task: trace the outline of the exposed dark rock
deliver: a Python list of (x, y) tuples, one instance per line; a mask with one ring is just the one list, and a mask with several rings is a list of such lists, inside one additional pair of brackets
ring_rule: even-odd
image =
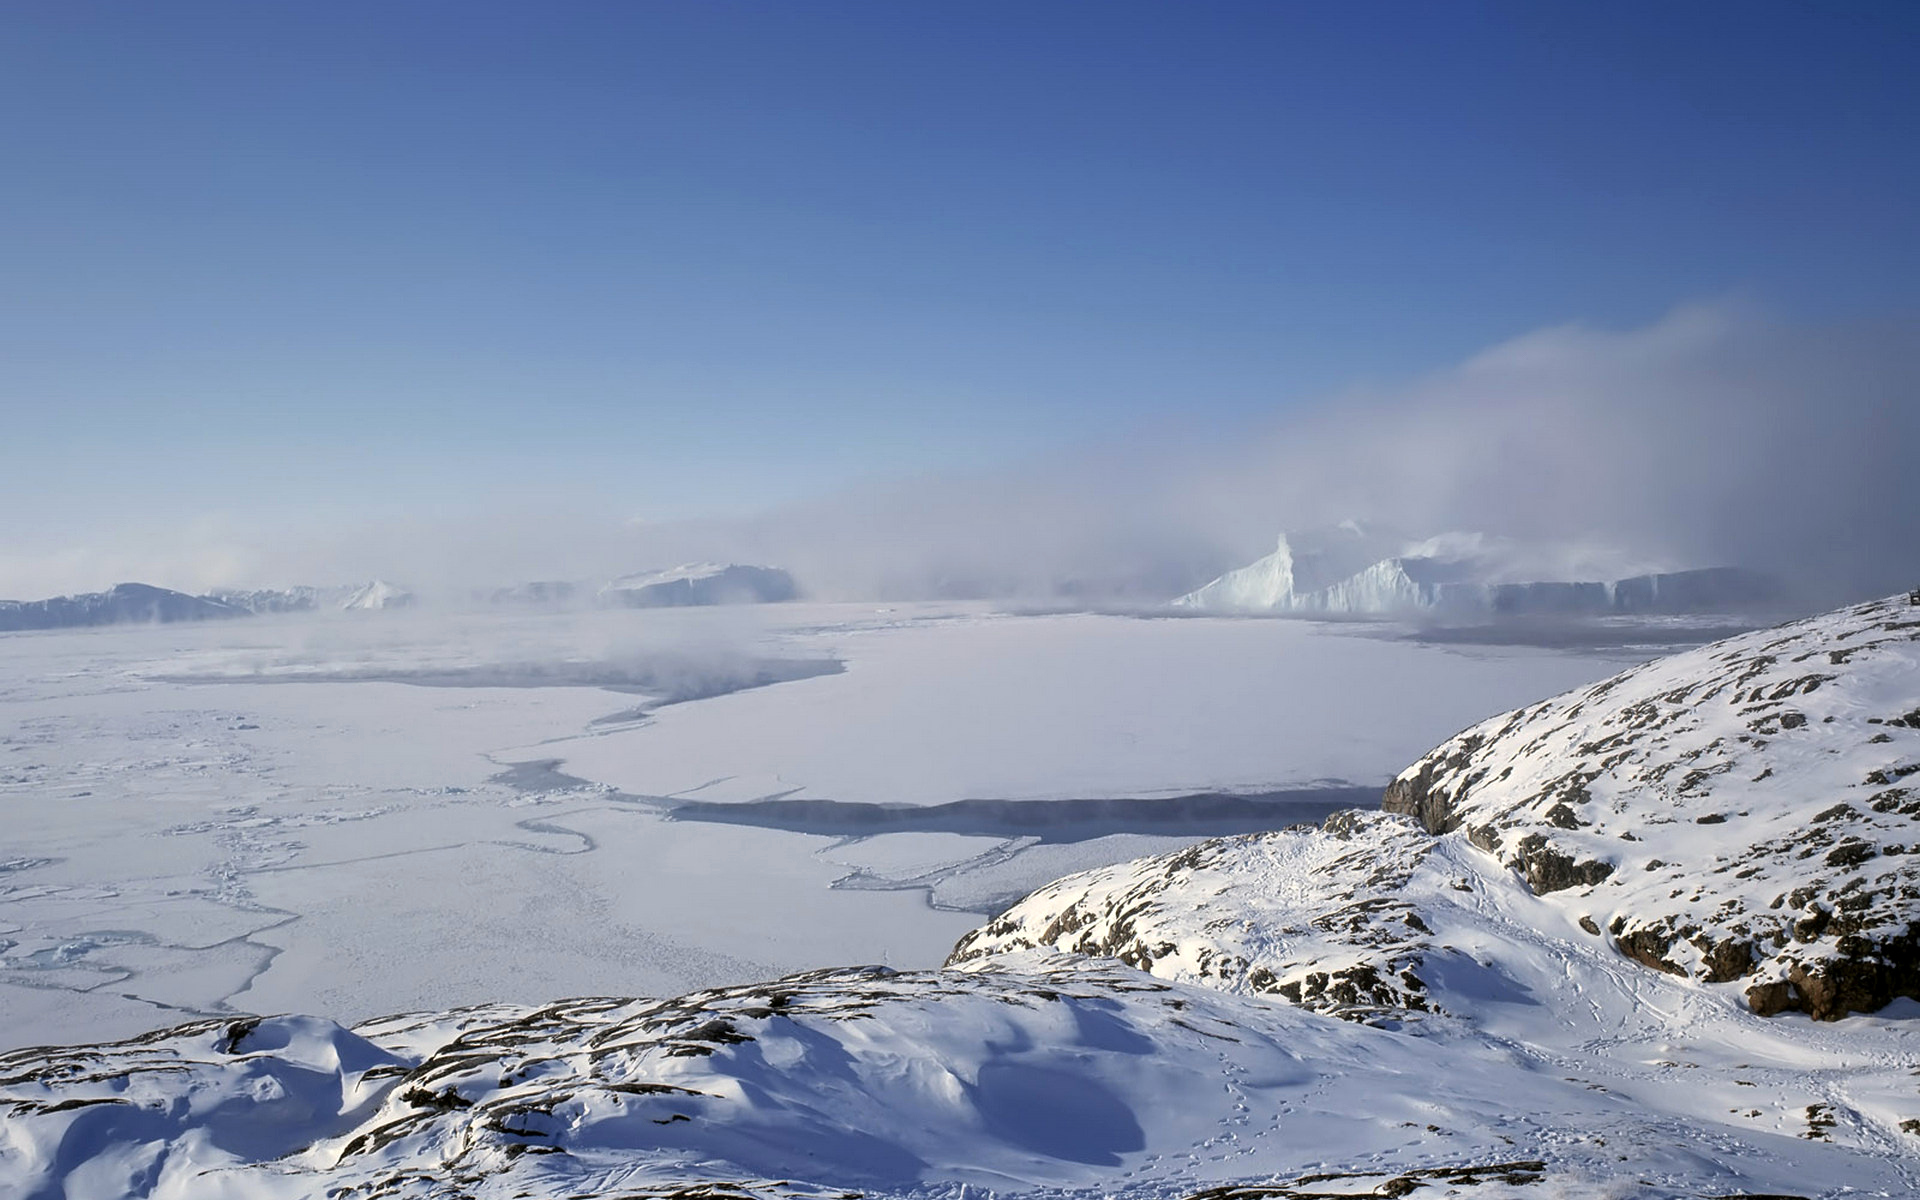
[(1573, 887), (1597, 884), (1613, 873), (1613, 865), (1599, 860), (1579, 860), (1553, 847), (1544, 834), (1534, 833), (1522, 839), (1512, 862), (1538, 895)]

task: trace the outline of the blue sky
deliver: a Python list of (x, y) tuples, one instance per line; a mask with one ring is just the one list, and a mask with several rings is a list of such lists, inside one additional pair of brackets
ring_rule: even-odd
[(566, 4), (100, 4), (12, 4), (0, 18), (0, 417), (0, 537), (30, 548), (101, 536), (132, 521), (318, 520), (531, 501), (664, 517), (749, 511), (883, 477), (988, 466), (1165, 429), (1219, 435), (1361, 385), (1419, 377), (1526, 331), (1571, 322), (1634, 328), (1684, 302), (1737, 295), (1804, 323), (1868, 319), (1920, 308), (1919, 6), (1908, 4)]

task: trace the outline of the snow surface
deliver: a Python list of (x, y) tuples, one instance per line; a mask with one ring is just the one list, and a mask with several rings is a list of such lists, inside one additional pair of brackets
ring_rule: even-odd
[[(1391, 1031), (1153, 978), (1114, 963), (1025, 955), (983, 971), (894, 974), (879, 967), (826, 972), (666, 1000), (590, 999), (384, 1019), (351, 1031), (307, 1018), (205, 1022), (135, 1044), (0, 1056), (0, 1186), (22, 1196), (470, 1197), (700, 1194), (936, 1196), (1015, 1194), (1185, 1196), (1219, 1184), (1275, 1184), (1269, 1195), (1377, 1195), (1496, 1196), (1908, 1193), (1919, 1180), (1896, 1138), (1847, 1105), (1856, 1092), (1907, 1091), (1914, 1058), (1893, 1021), (1840, 1048), (1808, 1045), (1793, 1068), (1774, 1065), (1775, 1046), (1741, 1047), (1739, 1068), (1711, 1023), (1685, 1038), (1624, 1028), (1611, 1053), (1569, 1055), (1452, 1024)], [(1810, 1123), (1794, 1109), (1808, 1096), (1834, 1117)]]
[(394, 613), (368, 623), (294, 614), (204, 625), (25, 634), (0, 639), (0, 1047), (121, 1037), (200, 1014), (305, 1010), (350, 1023), (385, 1012), (591, 993), (666, 995), (856, 961), (932, 967), (979, 918), (1061, 874), (1186, 844), (1178, 823), (1047, 845), (1020, 829), (947, 837), (849, 829), (831, 836), (671, 818), (680, 797), (752, 799), (781, 794), (901, 803), (1262, 791), (1337, 776), (1379, 787), (1419, 752), (1482, 714), (1609, 673), (1617, 658), (1519, 649), (1455, 650), (1320, 632), (1298, 623), (1002, 615), (978, 606), (926, 606), (879, 612), (856, 606), (773, 605), (583, 612)]
[(1047, 799), (1260, 791), (1330, 782), (1379, 784), (1446, 735), (1481, 715), (1603, 675), (1636, 658), (1609, 652), (1566, 654), (1522, 647), (1453, 648), (1390, 640), (1326, 625), (1222, 619), (1146, 620), (1091, 614), (1020, 616), (971, 607), (857, 615), (851, 606), (812, 612), (833, 619), (793, 633), (793, 646), (828, 646), (848, 664), (845, 673), (663, 709), (641, 726), (601, 728), (578, 737), (507, 752), (505, 757), (564, 757), (570, 771), (634, 794), (715, 801), (752, 800), (772, 796), (929, 805), (976, 798)]
[[(915, 832), (826, 840), (743, 824), (673, 821), (670, 797), (632, 783), (710, 765), (718, 730), (784, 790), (833, 798), (848, 780), (903, 803), (934, 804), (955, 796), (946, 774), (985, 745), (1025, 749), (999, 770), (1011, 796), (1066, 797), (1105, 777), (1046, 744), (1064, 737), (1080, 752), (1152, 738), (1137, 795), (1313, 781), (1328, 762), (1363, 761), (1447, 707), (1611, 666), (1607, 659), (1517, 649), (1465, 653), (1288, 623), (1001, 616), (962, 607), (883, 614), (783, 607), (779, 619), (733, 624), (738, 614), (654, 611), (598, 615), (640, 621), (675, 645), (727, 614), (732, 653), (755, 661), (830, 651), (846, 669), (653, 709), (588, 687), (429, 687), (333, 678), (314, 659), (365, 659), (338, 624), (295, 654), (207, 630), (116, 631), (0, 640), (12, 668), (0, 681), (23, 735), (0, 744), (0, 788), (24, 823), (0, 915), (6, 922), (7, 1001), (38, 988), (58, 1003), (30, 1012), (7, 1007), (16, 1031), (112, 1026), (114, 991), (190, 993), (222, 968), (240, 988), (178, 1006), (213, 1015), (124, 1043), (0, 1054), (0, 1194), (70, 1197), (1907, 1196), (1920, 1189), (1920, 1002), (1828, 1023), (1750, 1012), (1738, 988), (1651, 969), (1578, 919), (1588, 892), (1542, 893), (1468, 834), (1432, 834), (1411, 816), (1348, 812), (1319, 826), (1180, 846), (1177, 839), (1115, 838), (1158, 857), (1115, 865), (1091, 844)], [(961, 941), (954, 966), (897, 973), (886, 967), (792, 975), (761, 969), (854, 944), (918, 946), (942, 926), (978, 922), (926, 905), (966, 872), (1057, 851), (1047, 868), (1092, 868), (1047, 887)], [(609, 624), (383, 625), (372, 656), (523, 662), (576, 655)], [(1889, 635), (1839, 662), (1857, 613), (1770, 634), (1828, 656), (1837, 721), (1867, 698), (1920, 705), (1883, 607), (1867, 622)], [(1583, 696), (1748, 670), (1769, 643), (1717, 646), (1519, 712), (1555, 736)], [(1231, 758), (1219, 775), (1204, 723), (1258, 709), (1268, 757)], [(874, 771), (810, 778), (823, 761), (799, 735), (846, 723), (836, 749), (898, 755)], [(1682, 722), (1666, 721), (1639, 747), (1649, 764), (1697, 750)], [(1365, 747), (1330, 746), (1316, 708), (1371, 724)], [(647, 972), (708, 979), (676, 1000), (634, 999)], [(408, 987), (437, 996), (399, 1018), (354, 1006)], [(456, 1006), (463, 997), (564, 990), (611, 998)], [(226, 1010), (304, 1008), (344, 1017), (252, 1019)], [(1825, 747), (1859, 766), (1873, 739)], [(1481, 749), (1434, 753), (1447, 772)]]

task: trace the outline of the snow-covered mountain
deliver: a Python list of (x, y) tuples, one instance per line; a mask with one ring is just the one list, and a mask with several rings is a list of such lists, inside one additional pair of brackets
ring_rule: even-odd
[(1720, 567), (1673, 571), (1632, 571), (1625, 556), (1527, 545), (1478, 533), (1450, 533), (1414, 542), (1350, 523), (1332, 530), (1281, 535), (1275, 552), (1175, 600), (1175, 606), (1213, 612), (1282, 613), (1321, 616), (1425, 616), (1451, 620), (1472, 620), (1503, 616), (1557, 616), (1611, 614), (1669, 614), (1736, 610), (1772, 600), (1775, 588), (1764, 577), (1734, 568)]
[(697, 563), (664, 570), (638, 573), (616, 579), (599, 592), (604, 603), (630, 607), (654, 607), (782, 602), (796, 598), (797, 590), (791, 576), (780, 568), (735, 564)]
[(229, 618), (247, 615), (247, 610), (210, 597), (200, 597), (139, 583), (121, 583), (104, 592), (80, 594), (33, 601), (0, 601), (0, 631), (38, 630), (131, 623), (165, 623)]

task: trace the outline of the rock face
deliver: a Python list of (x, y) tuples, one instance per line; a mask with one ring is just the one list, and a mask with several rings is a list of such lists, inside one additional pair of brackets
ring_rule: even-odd
[(670, 570), (640, 573), (616, 580), (601, 591), (602, 600), (613, 605), (631, 607), (660, 607), (781, 602), (794, 599), (798, 593), (792, 577), (782, 569), (759, 566), (703, 563), (685, 565)]
[(1901, 596), (1738, 637), (1633, 669), (1587, 688), (1485, 721), (1439, 747), (1391, 782), (1383, 802), (1387, 810), (1412, 816), (1434, 833), (1458, 832), (1520, 874), (1533, 891), (1575, 908), (1604, 929), (1622, 954), (1655, 969), (1708, 982), (1741, 981), (1756, 1013), (1802, 1010), (1822, 1020), (1880, 1008), (1898, 996), (1920, 996), (1920, 795), (1920, 726), (1920, 612)]
[(248, 610), (213, 599), (137, 583), (122, 583), (105, 592), (72, 595), (36, 601), (0, 601), (0, 631), (38, 630), (131, 623), (165, 623), (221, 619), (247, 615)]

